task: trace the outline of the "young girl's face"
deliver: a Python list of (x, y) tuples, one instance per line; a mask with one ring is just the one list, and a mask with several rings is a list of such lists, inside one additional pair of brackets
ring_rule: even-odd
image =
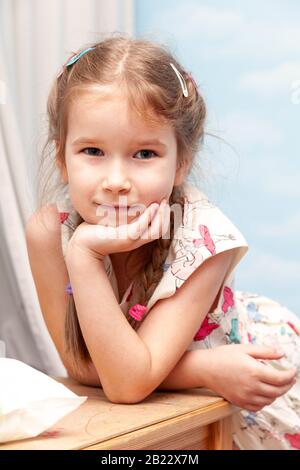
[[(170, 127), (165, 125), (151, 127), (134, 113), (129, 110), (126, 99), (122, 93), (116, 89), (107, 88), (105, 94), (87, 94), (79, 97), (70, 105), (68, 117), (65, 157), (66, 167), (62, 169), (62, 177), (69, 185), (69, 192), (72, 204), (77, 211), (86, 222), (93, 224), (101, 223), (99, 207), (124, 205), (128, 207), (139, 205), (142, 211), (152, 203), (156, 202), (160, 203), (164, 197), (168, 200), (174, 185), (181, 183), (181, 174), (176, 171), (177, 163), (177, 147), (174, 130)], [(128, 209), (118, 209), (114, 213), (125, 215), (128, 223), (138, 215), (128, 214)]]

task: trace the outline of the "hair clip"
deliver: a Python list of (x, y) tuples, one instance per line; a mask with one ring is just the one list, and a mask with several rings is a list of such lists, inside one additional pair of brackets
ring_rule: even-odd
[(186, 97), (188, 97), (188, 90), (184, 79), (180, 72), (177, 69), (174, 64), (170, 63), (171, 66), (175, 72), (180, 82), (182, 88), (183, 94)]
[(139, 304), (135, 304), (137, 305), (132, 306), (129, 311), (129, 315), (137, 321), (141, 321), (144, 315), (147, 313), (148, 309), (146, 306)]
[(197, 90), (198, 87), (194, 79), (191, 74), (192, 73), (188, 73), (188, 77), (192, 82), (196, 90)]
[(74, 56), (72, 56), (70, 60), (67, 62), (65, 66), (67, 67), (73, 64), (82, 56), (89, 51), (95, 49), (95, 47), (90, 47), (82, 51)]
[(66, 285), (65, 292), (70, 295), (73, 294), (72, 286), (71, 286), (70, 282)]
[(78, 53), (73, 52), (71, 56), (67, 59), (67, 62), (63, 65), (62, 69), (56, 78), (58, 79), (62, 74), (65, 67), (67, 67), (73, 64), (83, 55), (89, 51), (93, 49), (95, 49), (95, 47), (90, 47)]

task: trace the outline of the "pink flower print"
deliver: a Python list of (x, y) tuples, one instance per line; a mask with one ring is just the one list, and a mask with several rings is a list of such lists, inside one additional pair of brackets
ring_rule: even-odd
[(289, 441), (290, 444), (293, 448), (298, 449), (300, 450), (300, 433), (291, 434), (287, 433), (284, 434), (285, 439)]
[(199, 247), (204, 245), (209, 250), (212, 255), (216, 254), (216, 251), (214, 242), (210, 235), (210, 233), (208, 227), (200, 224), (198, 228), (200, 233), (202, 237), (202, 239), (197, 239), (193, 240), (193, 243), (196, 248), (200, 248)]
[(288, 321), (287, 323), (290, 327), (296, 334), (298, 336), (300, 336), (300, 332), (299, 331), (295, 326), (294, 324)]
[(227, 286), (225, 286), (224, 289), (223, 293), (224, 301), (222, 305), (222, 310), (224, 315), (227, 313), (228, 309), (233, 307), (234, 306), (234, 302), (233, 291)]
[(137, 304), (133, 306), (132, 306), (129, 311), (129, 315), (133, 317), (135, 320), (140, 321), (141, 321), (143, 317), (147, 312), (148, 308), (146, 306), (138, 304)]
[(213, 322), (209, 323), (209, 320), (208, 315), (207, 315), (204, 320), (200, 328), (196, 334), (193, 339), (194, 341), (198, 341), (202, 340), (210, 334), (211, 334), (212, 331), (220, 326), (219, 324)]
[(68, 212), (60, 212), (59, 215), (60, 215), (60, 219), (61, 223), (64, 223), (67, 218), (68, 218), (69, 214)]

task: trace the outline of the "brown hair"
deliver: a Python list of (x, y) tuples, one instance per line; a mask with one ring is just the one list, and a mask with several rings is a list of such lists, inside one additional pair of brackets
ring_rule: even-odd
[[(117, 84), (125, 90), (130, 107), (146, 121), (152, 124), (163, 122), (173, 126), (177, 144), (177, 167), (185, 166), (190, 171), (196, 155), (203, 141), (206, 112), (205, 103), (193, 80), (167, 48), (163, 45), (143, 39), (134, 39), (121, 34), (105, 38), (99, 42), (84, 46), (95, 48), (82, 56), (71, 66), (63, 68), (63, 72), (54, 82), (49, 95), (47, 104), (48, 124), (48, 136), (43, 152), (50, 145), (56, 145), (56, 158), (58, 164), (64, 164), (64, 155), (67, 127), (67, 118), (70, 102), (93, 85)], [(134, 294), (130, 300), (129, 308), (137, 303), (146, 305), (163, 275), (163, 264), (167, 256), (170, 245), (174, 235), (174, 218), (171, 210), (170, 237), (157, 239), (151, 242), (152, 248), (150, 259), (146, 261), (140, 273), (136, 276)], [(87, 362), (91, 359), (79, 326), (73, 295), (70, 295), (68, 308), (66, 313), (65, 330), (66, 345), (74, 359), (78, 357)], [(183, 210), (184, 200), (182, 186), (175, 186), (170, 197), (169, 204), (179, 203)], [(174, 64), (185, 80), (188, 91), (188, 97), (183, 96), (181, 85), (169, 62)], [(127, 313), (126, 318), (136, 331), (140, 324)], [(44, 196), (49, 179), (41, 183)], [(60, 181), (56, 186), (62, 185), (61, 190), (67, 190), (66, 185)], [(78, 225), (84, 220), (78, 215)], [(54, 155), (50, 153), (52, 160)]]

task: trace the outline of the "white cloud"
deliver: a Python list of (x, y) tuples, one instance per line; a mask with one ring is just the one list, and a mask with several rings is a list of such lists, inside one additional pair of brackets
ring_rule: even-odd
[[(300, 50), (300, 30), (298, 25), (289, 24), (276, 23), (272, 19), (272, 23), (265, 19), (259, 18), (252, 21), (247, 21), (244, 17), (242, 27), (235, 30), (230, 40), (222, 45), (219, 50), (219, 55), (225, 58), (232, 57), (249, 58), (262, 59), (266, 58), (269, 61), (273, 59), (278, 59), (278, 57), (286, 58), (288, 54), (299, 56)], [(215, 47), (214, 52), (218, 53)]]
[(239, 82), (239, 88), (243, 90), (249, 90), (263, 95), (264, 96), (271, 96), (278, 93), (285, 93), (291, 95), (292, 91), (292, 84), (300, 79), (300, 61), (289, 61), (280, 64), (274, 68), (254, 71), (242, 76)]
[(283, 142), (284, 136), (282, 130), (271, 121), (253, 114), (253, 115), (245, 112), (237, 111), (228, 114), (222, 121), (222, 126), (221, 126), (225, 133), (223, 136), (233, 144), (237, 144), (244, 148), (250, 145), (248, 144), (254, 145), (258, 144), (265, 148), (277, 146)]
[(232, 31), (240, 28), (243, 23), (241, 15), (237, 11), (228, 9), (223, 9), (205, 5), (201, 5), (194, 1), (186, 1), (176, 5), (176, 2), (172, 11), (167, 11), (160, 16), (160, 18), (163, 28), (168, 24), (168, 33), (174, 33), (182, 39), (182, 35), (189, 39), (194, 36), (198, 36), (199, 40), (203, 36), (209, 39), (214, 40), (226, 37), (232, 35)]
[(271, 60), (279, 57), (286, 58), (288, 54), (299, 57), (300, 49), (300, 30), (297, 16), (293, 24), (292, 18), (285, 22), (280, 16), (263, 14), (254, 19), (244, 16), (238, 9), (220, 8), (201, 4), (195, 1), (186, 1), (174, 6), (172, 11), (162, 11), (157, 26), (161, 30), (160, 34), (165, 35), (167, 26), (168, 35), (174, 36), (176, 41), (197, 41), (196, 47), (198, 55), (207, 60), (224, 60), (240, 58), (244, 60), (253, 58)]

